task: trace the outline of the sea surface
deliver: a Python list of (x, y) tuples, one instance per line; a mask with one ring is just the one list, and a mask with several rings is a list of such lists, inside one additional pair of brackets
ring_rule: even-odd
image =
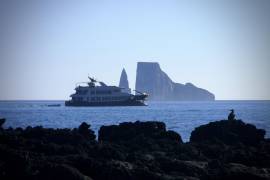
[[(97, 133), (100, 126), (105, 125), (120, 124), (118, 123), (129, 121), (150, 121), (148, 120), (162, 121), (166, 123), (167, 129), (175, 131), (179, 133), (184, 141), (188, 141), (192, 130), (196, 127), (212, 121), (227, 119), (230, 109), (235, 109), (236, 119), (241, 119), (247, 123), (251, 123), (266, 130), (266, 136), (270, 138), (270, 101), (224, 101), (202, 102), (148, 102), (148, 106), (142, 107), (64, 107), (64, 101), (0, 101), (0, 117), (6, 118), (5, 128), (10, 127), (16, 128), (14, 127), (40, 126), (54, 128), (72, 128), (77, 127), (84, 121), (91, 124), (91, 128)], [(61, 107), (47, 107), (53, 104), (61, 104)]]

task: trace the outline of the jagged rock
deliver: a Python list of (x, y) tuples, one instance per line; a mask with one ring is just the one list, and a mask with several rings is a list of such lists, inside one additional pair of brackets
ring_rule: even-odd
[(257, 129), (254, 125), (244, 123), (243, 121), (239, 120), (230, 121), (228, 120), (223, 120), (221, 121), (211, 122), (208, 124), (195, 128), (195, 129), (191, 134), (190, 141), (193, 142), (205, 142), (209, 141), (216, 142), (221, 142), (227, 144), (233, 144), (242, 143), (246, 145), (256, 145), (261, 143), (259, 142), (264, 140), (265, 130), (261, 129)]
[(124, 68), (123, 69), (120, 77), (119, 86), (120, 87), (125, 89), (121, 90), (124, 92), (130, 93), (131, 91), (129, 87), (129, 84), (127, 74)]
[(224, 166), (216, 179), (226, 180), (227, 179), (241, 179), (260, 180), (269, 180), (270, 178), (270, 169), (268, 168), (261, 169), (253, 167), (248, 167), (244, 165), (235, 163), (229, 163), (229, 164)]
[(182, 143), (182, 140), (180, 135), (172, 131), (166, 131), (166, 125), (162, 122), (151, 121), (145, 122), (144, 122), (137, 121), (133, 123), (131, 122), (120, 123), (117, 127), (117, 125), (106, 126), (102, 126), (99, 131), (99, 135), (98, 139), (101, 141), (117, 142), (122, 141), (130, 141), (137, 138), (138, 137), (142, 136), (146, 138), (157, 139), (166, 139), (174, 141), (177, 141)]
[(4, 119), (6, 118), (0, 118), (0, 129), (1, 129), (6, 120)]
[(88, 128), (92, 127), (88, 124), (84, 122), (79, 126), (78, 131), (78, 132), (84, 136), (85, 137), (86, 137), (91, 140), (94, 140), (96, 137), (94, 133), (95, 132), (90, 129)]
[(93, 179), (89, 177), (84, 175), (79, 171), (75, 168), (65, 164), (58, 165), (56, 164), (49, 164), (51, 165), (47, 165), (45, 168), (41, 169), (41, 172), (37, 175), (37, 179), (44, 180), (55, 180), (59, 179), (72, 180), (91, 180)]
[[(123, 180), (127, 179), (134, 180), (140, 179), (145, 180), (151, 179), (155, 180), (202, 179), (269, 179), (270, 175), (270, 140), (258, 138), (263, 140), (255, 146), (243, 143), (229, 144), (224, 144), (222, 139), (210, 141), (206, 141), (201, 140), (190, 143), (181, 143), (181, 136), (173, 131), (167, 131), (164, 123), (153, 121), (149, 122), (120, 123), (120, 125), (104, 126), (100, 128), (99, 135), (99, 142), (94, 139), (93, 132), (87, 123), (82, 123), (78, 128), (70, 129), (58, 129), (44, 128), (40, 126), (36, 127), (0, 129), (0, 179), (88, 179), (103, 180), (116, 179)], [(250, 133), (254, 135), (254, 127), (246, 127), (242, 129), (243, 124), (236, 121), (228, 121), (239, 125), (232, 125), (223, 129), (223, 131), (231, 132), (229, 127), (240, 126), (240, 133)], [(212, 128), (220, 130), (218, 125)]]
[(148, 93), (150, 95), (148, 99), (155, 100), (202, 100), (200, 101), (209, 100), (215, 100), (215, 95), (205, 90), (197, 87), (190, 83), (186, 83), (185, 85), (178, 83), (173, 82), (166, 73), (162, 71), (158, 63), (150, 62), (138, 62), (137, 67), (136, 86), (136, 90)]

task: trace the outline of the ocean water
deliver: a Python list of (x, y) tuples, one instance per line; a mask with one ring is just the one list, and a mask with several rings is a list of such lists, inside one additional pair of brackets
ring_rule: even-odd
[[(0, 101), (0, 117), (4, 117), (7, 120), (4, 127), (16, 127), (39, 126), (54, 128), (72, 128), (77, 127), (84, 121), (90, 124), (92, 129), (97, 133), (100, 126), (105, 125), (120, 124), (118, 123), (129, 121), (147, 121), (149, 120), (162, 121), (166, 123), (167, 129), (175, 131), (179, 133), (184, 141), (188, 141), (191, 133), (194, 128), (212, 121), (226, 119), (230, 109), (235, 109), (236, 118), (241, 119), (245, 122), (254, 124), (258, 127), (266, 130), (266, 136), (270, 138), (270, 101), (224, 101), (202, 102), (148, 102), (148, 106), (142, 107), (64, 107), (64, 101)], [(61, 107), (47, 107), (51, 104), (61, 104)]]

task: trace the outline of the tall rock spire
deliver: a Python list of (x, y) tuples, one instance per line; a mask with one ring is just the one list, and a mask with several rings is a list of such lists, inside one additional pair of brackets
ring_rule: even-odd
[(124, 68), (123, 68), (120, 79), (119, 86), (119, 87), (124, 88), (123, 91), (126, 92), (130, 93), (130, 91), (128, 79), (127, 74)]

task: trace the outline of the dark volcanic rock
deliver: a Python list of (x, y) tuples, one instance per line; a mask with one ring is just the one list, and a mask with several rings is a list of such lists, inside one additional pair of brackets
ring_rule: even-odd
[(119, 125), (106, 126), (102, 126), (99, 131), (99, 138), (98, 136), (99, 141), (119, 142), (122, 141), (130, 141), (139, 137), (149, 138), (154, 139), (166, 139), (169, 141), (176, 141), (180, 143), (182, 143), (182, 141), (181, 136), (173, 131), (166, 131), (166, 127), (165, 123), (152, 121), (144, 122), (136, 121), (135, 123), (129, 122), (120, 123)]
[(260, 143), (260, 142), (264, 140), (265, 130), (261, 129), (257, 129), (254, 125), (244, 123), (243, 121), (239, 120), (235, 120), (231, 121), (227, 120), (223, 120), (221, 121), (211, 122), (208, 124), (195, 128), (195, 129), (191, 134), (190, 141), (192, 142), (196, 142), (219, 141), (226, 144), (233, 144), (242, 143), (246, 145), (256, 145)]
[(136, 90), (150, 94), (149, 99), (152, 100), (172, 100), (176, 101), (187, 100), (197, 100), (204, 101), (215, 100), (215, 95), (205, 90), (197, 87), (190, 83), (182, 84), (173, 82), (166, 73), (162, 71), (158, 63), (148, 62), (138, 62), (137, 67), (136, 86)]
[(1, 129), (3, 124), (5, 123), (5, 119), (4, 118), (0, 118), (0, 129)]
[(235, 163), (231, 163), (227, 165), (226, 164), (225, 170), (222, 178), (219, 177), (219, 179), (256, 179), (269, 180), (270, 178), (270, 169), (260, 169), (253, 167), (248, 167), (244, 165)]
[(90, 140), (95, 140), (96, 137), (93, 130), (89, 129), (91, 126), (84, 122), (79, 126), (78, 131), (79, 133)]
[(48, 164), (47, 166), (43, 168), (39, 174), (37, 174), (36, 179), (43, 180), (56, 180), (60, 179), (77, 180), (93, 180), (89, 177), (84, 175), (79, 171), (75, 168), (65, 164), (58, 165), (54, 164)]
[[(200, 151), (200, 155), (207, 158), (210, 163), (209, 165), (210, 169), (215, 169), (214, 166), (218, 167), (218, 176), (228, 177), (224, 179), (251, 177), (254, 177), (254, 179), (263, 179), (258, 172), (262, 169), (250, 172), (252, 171), (247, 170), (251, 167), (263, 168), (270, 168), (270, 147), (269, 140), (264, 139), (265, 131), (261, 129), (257, 129), (254, 125), (244, 123), (240, 120), (223, 120), (221, 121), (211, 122), (211, 123), (197, 127), (191, 134), (190, 140), (193, 146)], [(238, 168), (231, 168), (230, 163), (234, 163), (239, 164)], [(269, 172), (265, 173), (269, 176)], [(224, 173), (224, 175), (220, 175)]]
[[(0, 129), (0, 179), (28, 179), (32, 180), (37, 179), (57, 179), (78, 180), (82, 179), (109, 180), (113, 179), (122, 180), (150, 180), (158, 180), (201, 179), (205, 180), (232, 179), (270, 179), (270, 141), (263, 138), (263, 134), (254, 127), (238, 121), (233, 122), (229, 125), (224, 121), (217, 122), (218, 125), (211, 126), (211, 131), (217, 132), (223, 129), (222, 135), (212, 134), (210, 135), (205, 132), (204, 126), (200, 127), (199, 134), (211, 141), (204, 140), (193, 134), (191, 143), (182, 143), (181, 136), (175, 132), (166, 130), (165, 123), (153, 121), (149, 122), (120, 123), (120, 125), (102, 126), (99, 131), (98, 141), (96, 141), (94, 134), (87, 123), (82, 123), (78, 128), (70, 129), (54, 129), (38, 127)], [(227, 133), (231, 134), (232, 132), (237, 140), (233, 143), (227, 143), (227, 139), (223, 137)], [(259, 142), (254, 146), (253, 140), (249, 139), (250, 135), (254, 135)], [(248, 142), (243, 141), (244, 137), (243, 133), (250, 133)], [(210, 138), (213, 135), (217, 135), (218, 139)]]
[(118, 125), (106, 126), (102, 126), (99, 131), (99, 135), (98, 140), (101, 142), (107, 142), (124, 146), (127, 152), (132, 152), (137, 151), (138, 153), (142, 153), (150, 151), (151, 152), (163, 151), (167, 152), (175, 152), (182, 142), (181, 136), (175, 132), (171, 131), (166, 131), (166, 125), (162, 122), (140, 122), (138, 121), (133, 123), (131, 122), (121, 123), (117, 126)]

